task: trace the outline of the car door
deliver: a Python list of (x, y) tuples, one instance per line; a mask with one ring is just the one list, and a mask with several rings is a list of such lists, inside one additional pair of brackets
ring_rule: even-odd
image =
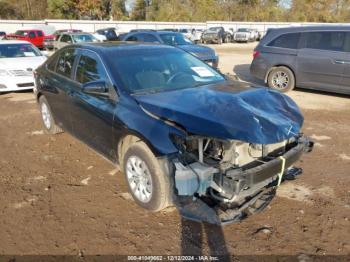
[(36, 40), (37, 40), (36, 37), (35, 33), (34, 31), (30, 31), (28, 34), (29, 40), (33, 45), (37, 46), (38, 44)]
[(346, 34), (346, 38), (344, 48), (346, 55), (342, 61), (343, 61), (345, 67), (343, 77), (341, 82), (341, 86), (340, 86), (338, 91), (342, 93), (350, 94), (350, 32), (347, 32)]
[(72, 101), (70, 95), (74, 86), (74, 82), (72, 78), (74, 65), (76, 63), (77, 55), (77, 50), (74, 48), (68, 48), (58, 51), (51, 63), (47, 65), (48, 73), (42, 81), (45, 86), (45, 96), (47, 99), (53, 113), (56, 124), (62, 128), (66, 131), (72, 133), (72, 125), (70, 115), (71, 110), (72, 112)]
[(314, 89), (328, 90), (332, 91), (340, 86), (345, 67), (343, 61), (346, 54), (344, 50), (345, 36), (346, 36), (345, 32), (337, 31), (318, 31), (316, 32), (310, 32), (302, 33), (302, 48), (298, 51), (297, 60), (297, 84), (302, 87), (306, 87)]
[[(115, 95), (116, 95), (114, 88), (102, 61), (98, 55), (94, 52), (89, 50), (81, 50), (80, 56), (76, 66), (75, 81), (75, 87), (71, 95), (73, 103), (72, 111), (70, 113), (73, 126), (73, 132), (75, 136), (102, 154), (109, 159), (113, 161), (116, 159), (114, 149), (112, 130), (113, 132), (113, 118), (116, 105)], [(94, 82), (104, 82), (108, 90), (107, 96), (103, 95), (86, 93), (83, 89), (84, 85), (90, 84)]]
[(37, 45), (41, 47), (43, 47), (44, 35), (42, 31), (36, 31), (37, 39)]

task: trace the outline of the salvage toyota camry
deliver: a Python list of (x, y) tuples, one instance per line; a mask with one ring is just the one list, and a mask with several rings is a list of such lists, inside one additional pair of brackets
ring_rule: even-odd
[(152, 211), (157, 211), (174, 204), (183, 216), (191, 219), (220, 224), (238, 221), (249, 215), (260, 211), (269, 204), (281, 182), (295, 177), (301, 171), (293, 166), (303, 153), (311, 151), (312, 143), (301, 132), (303, 117), (296, 104), (287, 96), (268, 89), (248, 87), (244, 84), (227, 78), (192, 55), (173, 47), (153, 44), (121, 43), (101, 43), (68, 46), (57, 52), (36, 71), (37, 97), (45, 128), (52, 133), (67, 131), (114, 163), (119, 165), (124, 173), (130, 192), (137, 204)]

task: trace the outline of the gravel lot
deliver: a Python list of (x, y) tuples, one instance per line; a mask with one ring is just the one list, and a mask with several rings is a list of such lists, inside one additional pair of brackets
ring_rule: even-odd
[[(34, 98), (31, 92), (0, 94), (0, 193), (0, 254), (15, 255), (23, 254), (78, 255), (100, 254), (151, 255), (207, 254), (218, 255), (299, 255), (306, 254), (329, 255), (350, 255), (350, 135), (350, 97), (298, 89), (289, 94), (300, 106), (305, 116), (304, 132), (313, 138), (316, 143), (314, 152), (306, 156), (297, 164), (304, 169), (304, 174), (294, 181), (283, 184), (278, 191), (278, 195), (265, 211), (240, 223), (219, 227), (182, 220), (175, 209), (171, 208), (159, 213), (152, 213), (142, 210), (130, 199), (123, 175), (112, 165), (66, 133), (55, 136), (45, 134)], [(248, 74), (254, 44), (225, 44), (221, 46), (214, 46), (220, 56), (221, 71), (239, 75), (242, 80), (260, 84)]]

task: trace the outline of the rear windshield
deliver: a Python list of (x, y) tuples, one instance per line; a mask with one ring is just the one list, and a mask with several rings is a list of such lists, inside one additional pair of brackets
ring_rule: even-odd
[(249, 29), (245, 28), (240, 28), (236, 31), (241, 32), (249, 32)]

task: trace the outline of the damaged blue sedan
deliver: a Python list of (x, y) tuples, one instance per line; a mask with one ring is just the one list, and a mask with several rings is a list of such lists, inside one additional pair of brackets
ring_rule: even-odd
[(223, 224), (238, 221), (265, 208), (273, 198), (278, 187), (284, 180), (293, 179), (302, 170), (292, 166), (304, 152), (310, 152), (313, 144), (301, 132), (303, 117), (298, 107), (288, 96), (263, 88), (250, 88), (245, 84), (230, 79), (190, 54), (174, 47), (154, 44), (121, 43), (88, 44), (67, 46), (54, 54), (35, 72), (36, 86), (35, 92), (45, 128), (52, 134), (66, 131), (88, 145), (105, 158), (120, 166), (125, 176), (129, 190), (136, 203), (149, 210), (157, 211), (175, 204), (182, 216), (190, 219), (217, 224)]

